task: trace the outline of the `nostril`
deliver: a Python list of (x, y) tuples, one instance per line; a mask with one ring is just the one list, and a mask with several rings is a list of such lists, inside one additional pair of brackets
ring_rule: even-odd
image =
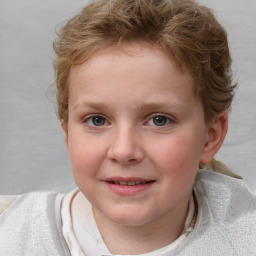
[(135, 140), (130, 131), (129, 132), (120, 134), (116, 137), (114, 137), (112, 142), (108, 150), (107, 157), (113, 162), (118, 163), (124, 165), (131, 165), (140, 162), (143, 157), (143, 152), (140, 144)]
[(118, 159), (114, 158), (111, 158), (113, 159), (109, 159), (114, 163), (118, 163), (121, 164), (125, 166), (132, 165), (138, 163), (139, 161), (135, 159), (123, 160)]

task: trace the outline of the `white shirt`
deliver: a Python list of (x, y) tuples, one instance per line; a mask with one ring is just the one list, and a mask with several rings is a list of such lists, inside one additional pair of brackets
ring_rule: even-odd
[[(63, 204), (61, 212), (63, 221), (63, 234), (69, 247), (72, 256), (99, 255), (112, 255), (105, 244), (99, 231), (94, 218), (91, 204), (83, 195), (77, 188), (69, 193), (64, 197)], [(195, 209), (194, 202), (192, 194), (189, 203), (189, 210), (187, 218), (184, 226), (184, 230), (181, 236), (177, 238), (174, 242), (162, 248), (152, 252), (143, 254), (143, 256), (150, 256), (161, 255), (172, 250), (182, 242), (186, 237), (193, 229), (191, 224), (194, 214)], [(75, 209), (77, 214), (75, 218), (72, 219), (71, 212), (71, 204), (74, 197), (78, 197), (77, 201), (78, 199), (82, 203), (77, 205), (81, 208)]]

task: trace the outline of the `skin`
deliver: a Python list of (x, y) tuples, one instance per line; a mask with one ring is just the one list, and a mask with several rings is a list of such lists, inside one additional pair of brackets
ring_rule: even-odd
[[(172, 59), (168, 57), (159, 49), (146, 45), (133, 44), (125, 45), (125, 50), (114, 47), (106, 49), (86, 62), (71, 68), (69, 80), (69, 121), (63, 125), (66, 136), (66, 143), (72, 165), (73, 175), (80, 191), (73, 201), (72, 206), (72, 214), (74, 219), (79, 205), (83, 204), (84, 196), (92, 203), (95, 220), (102, 236), (107, 246), (112, 253), (121, 254), (138, 254), (158, 249), (174, 241), (182, 232), (187, 214), (189, 201), (199, 162), (209, 162), (220, 147), (225, 136), (227, 127), (227, 112), (222, 113), (210, 123), (206, 124), (202, 104), (193, 96), (193, 78), (186, 69), (180, 70)], [(151, 181), (151, 185), (143, 191), (133, 194), (122, 194), (114, 192), (108, 185), (113, 176), (128, 180), (132, 178), (139, 180), (144, 179)]]

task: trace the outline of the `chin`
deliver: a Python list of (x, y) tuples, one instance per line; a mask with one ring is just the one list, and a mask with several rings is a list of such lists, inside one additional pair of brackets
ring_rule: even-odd
[(127, 226), (134, 226), (132, 227), (140, 226), (144, 225), (151, 221), (149, 216), (148, 216), (140, 211), (136, 210), (138, 211), (121, 211), (114, 213), (115, 212), (111, 212), (109, 216), (107, 217), (117, 224)]

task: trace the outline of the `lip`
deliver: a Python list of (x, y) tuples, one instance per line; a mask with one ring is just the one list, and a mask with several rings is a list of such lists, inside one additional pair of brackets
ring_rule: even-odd
[[(132, 196), (137, 195), (144, 192), (150, 188), (155, 182), (155, 180), (141, 178), (135, 177), (112, 177), (103, 180), (109, 189), (116, 194), (123, 196)], [(125, 183), (132, 182), (142, 182), (143, 184), (130, 185), (126, 185), (116, 184), (113, 182), (127, 182)]]

